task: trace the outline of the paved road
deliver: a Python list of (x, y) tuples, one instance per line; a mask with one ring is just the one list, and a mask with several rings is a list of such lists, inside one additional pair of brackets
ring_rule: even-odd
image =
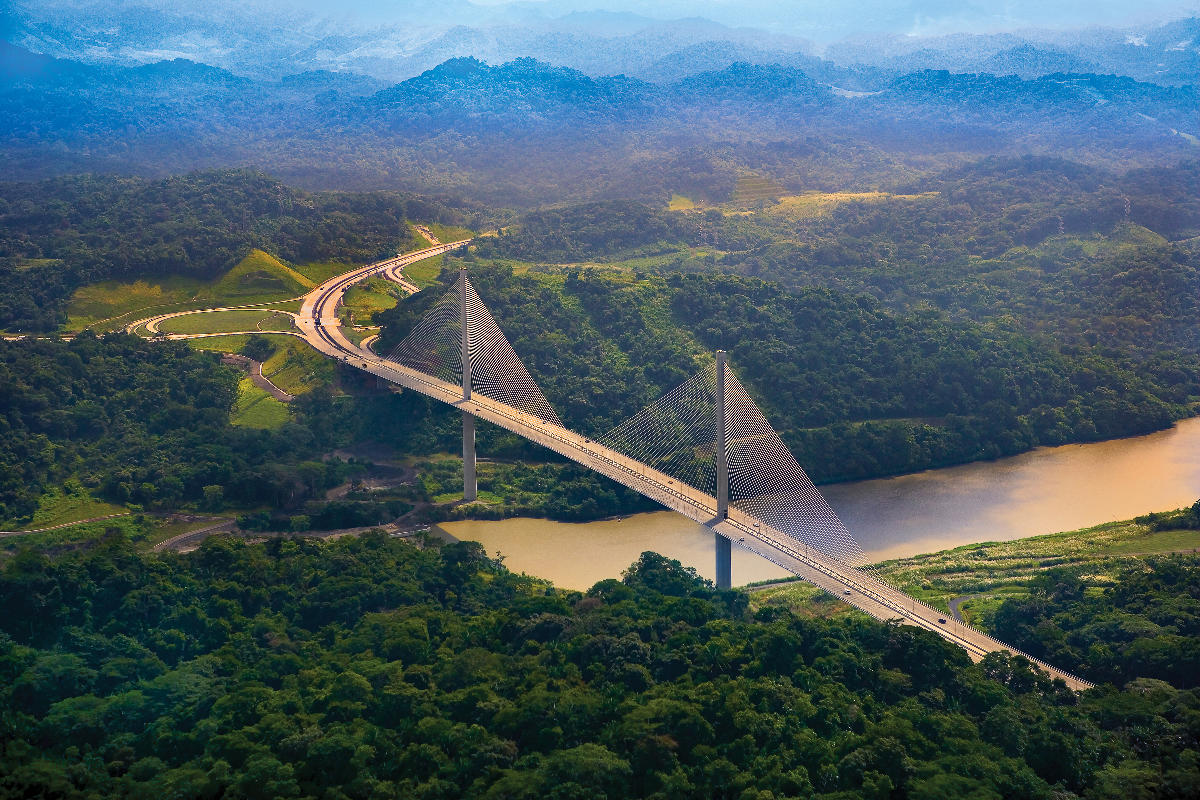
[[(976, 661), (991, 651), (1018, 651), (918, 601), (872, 576), (808, 548), (737, 509), (730, 509), (728, 520), (716, 520), (716, 499), (647, 466), (571, 431), (475, 393), (470, 401), (461, 400), (461, 388), (384, 359), (350, 342), (343, 334), (336, 313), (342, 297), (350, 286), (380, 272), (454, 249), (467, 243), (463, 241), (437, 246), (360, 268), (327, 281), (305, 297), (297, 322), (303, 336), (320, 352), (389, 381), (457, 407), (559, 453), (644, 495), (718, 532), (740, 546), (788, 570), (880, 620), (897, 620), (930, 630), (963, 647)], [(1053, 677), (1062, 679), (1074, 690), (1090, 688), (1091, 684), (1027, 656)]]
[[(151, 334), (159, 334), (159, 327), (163, 321), (175, 318), (185, 316), (243, 310), (263, 310), (291, 317), (294, 322), (298, 315), (293, 312), (265, 307), (270, 304), (260, 304), (256, 305), (224, 307), (171, 312), (135, 321), (126, 326), (126, 331), (131, 332), (141, 325), (145, 325), (147, 332)], [(264, 332), (260, 330), (238, 332), (234, 335), (250, 334)], [(174, 334), (174, 336), (191, 336), (194, 334)], [(283, 331), (265, 331), (277, 333)]]
[(180, 534), (153, 545), (152, 550), (159, 552), (169, 550), (180, 552), (197, 548), (204, 539), (216, 533), (230, 531), (235, 527), (235, 521), (226, 519), (205, 527)]
[(68, 522), (42, 528), (13, 531), (0, 531), (0, 538), (37, 533), (55, 530), (88, 523), (121, 517), (130, 516), (132, 512), (122, 512), (112, 514)]
[(294, 396), (282, 390), (267, 378), (262, 371), (263, 363), (243, 355), (231, 353), (223, 353), (222, 362), (239, 366), (247, 370), (252, 383), (270, 394), (276, 399), (282, 402), (292, 402)]

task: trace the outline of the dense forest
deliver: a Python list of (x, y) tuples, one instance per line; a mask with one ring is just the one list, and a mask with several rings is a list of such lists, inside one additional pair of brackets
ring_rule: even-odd
[[(1037, 579), (1031, 598), (1007, 601), (996, 613), (992, 626), (997, 637), (1031, 654), (1095, 681), (1119, 682), (1130, 675), (1161, 679), (1181, 688), (1200, 687), (1200, 563), (1189, 557), (1159, 557), (1127, 570), (1114, 585), (1096, 587), (1082, 569), (1051, 569)], [(1179, 521), (1180, 526), (1200, 527), (1200, 502), (1196, 502), (1189, 519)]]
[[(273, 432), (229, 424), (239, 377), (212, 355), (192, 350), (182, 343), (148, 342), (125, 334), (83, 334), (70, 341), (0, 341), (0, 527), (28, 524), (44, 494), (59, 489), (80, 497), (92, 495), (139, 510), (168, 512), (184, 509), (214, 512), (248, 509), (238, 517), (244, 529), (289, 529), (303, 520), (303, 529), (334, 529), (379, 524), (420, 506), (422, 519), (433, 522), (461, 512), (431, 504), (438, 495), (461, 488), (461, 466), (456, 460), (450, 469), (427, 463), (419, 476), (392, 497), (362, 491), (330, 502), (325, 491), (361, 475), (365, 465), (328, 457), (333, 450), (367, 440), (391, 446), (399, 458), (455, 451), (460, 434), (455, 411), (416, 394), (361, 391), (353, 374), (343, 376), (347, 394), (335, 398), (326, 386), (294, 400), (287, 425)], [(590, 519), (651, 509), (647, 500), (593, 473), (562, 462), (527, 468), (519, 460), (543, 460), (549, 454), (499, 428), (480, 425), (480, 449), (490, 457), (517, 461), (485, 469), (480, 486), (503, 499), (499, 509), (475, 508), (476, 516), (529, 514), (567, 520)]]
[(462, 213), (436, 201), (392, 193), (305, 193), (256, 172), (235, 170), (197, 173), (159, 180), (88, 176), (72, 176), (35, 183), (0, 183), (0, 330), (52, 330), (64, 321), (64, 306), (71, 293), (82, 285), (112, 279), (159, 278), (175, 275), (211, 280), (231, 268), (256, 246), (293, 262), (321, 261), (368, 262), (405, 248), (412, 241), (406, 219), (459, 222)]
[[(759, 280), (706, 274), (642, 275), (591, 270), (560, 275), (514, 275), (506, 265), (472, 264), (472, 279), (521, 358), (569, 427), (599, 436), (683, 381), (721, 347), (729, 350), (733, 367), (805, 467), (818, 481), (867, 477), (1015, 453), (1040, 445), (1099, 439), (1157, 430), (1186, 412), (1178, 400), (1188, 398), (1194, 377), (1180, 373), (1180, 385), (1163, 385), (1127, 370), (1097, 352), (1067, 355), (1042, 337), (1015, 332), (1010, 326), (956, 321), (928, 308), (907, 313), (891, 312), (872, 298), (819, 289), (790, 290)], [(386, 353), (446, 289), (427, 291), (377, 318), (388, 324), (380, 349)]]
[(340, 480), (338, 464), (311, 460), (332, 443), (321, 419), (321, 397), (301, 398), (293, 422), (277, 433), (229, 425), (238, 377), (209, 354), (198, 353), (181, 343), (149, 343), (129, 335), (111, 334), (101, 338), (85, 333), (68, 343), (52, 341), (0, 342), (0, 520), (27, 520), (45, 489), (69, 483), (79, 491), (91, 491), (114, 502), (169, 509), (185, 504), (203, 503), (208, 510), (219, 510), (223, 504), (294, 506)]
[(1200, 695), (1159, 681), (1117, 675), (1125, 690), (1106, 687), (1079, 696), (1032, 673), (1027, 663), (995, 655), (974, 666), (960, 649), (926, 632), (855, 618), (834, 622), (801, 618), (779, 607), (750, 615), (742, 593), (718, 592), (676, 563), (648, 552), (618, 580), (602, 581), (586, 593), (553, 591), (534, 579), (513, 575), (471, 543), (421, 549), (383, 535), (329, 542), (274, 540), (258, 546), (211, 539), (189, 556), (141, 556), (118, 536), (51, 560), (29, 551), (7, 562), (0, 578), (0, 792), (7, 796), (52, 797), (589, 798), (1045, 798), (1191, 797), (1200, 781)]

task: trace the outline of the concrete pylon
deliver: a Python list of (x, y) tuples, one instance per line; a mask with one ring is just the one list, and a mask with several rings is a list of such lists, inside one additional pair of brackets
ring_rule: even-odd
[[(726, 354), (725, 350), (717, 350), (716, 355), (716, 404), (715, 408), (716, 420), (716, 487), (717, 517), (721, 520), (728, 519), (729, 482), (727, 452), (727, 437), (725, 391)], [(718, 589), (730, 589), (732, 581), (731, 558), (731, 541), (720, 533), (715, 533), (716, 585)]]
[(477, 499), (477, 489), (475, 438), (475, 417), (464, 409), (462, 413), (463, 448), (464, 501), (470, 502)]
[[(477, 499), (477, 471), (475, 441), (475, 418), (464, 406), (462, 410), (464, 501), (470, 502)], [(460, 268), (459, 285), (461, 332), (462, 401), (470, 401), (472, 379), (469, 347), (467, 313), (467, 271), (465, 267)]]

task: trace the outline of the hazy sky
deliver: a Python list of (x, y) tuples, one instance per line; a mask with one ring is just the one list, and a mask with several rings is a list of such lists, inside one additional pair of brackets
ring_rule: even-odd
[(340, 0), (335, 5), (326, 0), (287, 0), (288, 6), (304, 5), (317, 14), (357, 17), (370, 22), (395, 22), (434, 15), (467, 24), (477, 23), (488, 17), (511, 19), (564, 16), (569, 13), (601, 10), (630, 13), (660, 19), (702, 17), (732, 26), (748, 26), (797, 35), (848, 35), (857, 31), (874, 33), (929, 34), (956, 32), (991, 32), (1032, 27), (1075, 28), (1095, 25), (1118, 26), (1159, 22), (1200, 13), (1200, 0), (1009, 0), (1005, 2), (983, 2), (979, 0), (857, 0), (853, 2), (822, 0), (443, 0), (435, 5), (425, 0)]

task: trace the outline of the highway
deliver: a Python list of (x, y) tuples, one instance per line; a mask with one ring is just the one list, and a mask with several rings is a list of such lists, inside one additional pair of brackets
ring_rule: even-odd
[(343, 334), (336, 314), (343, 295), (351, 286), (376, 274), (396, 275), (408, 264), (461, 247), (467, 240), (436, 246), (372, 264), (330, 279), (306, 295), (296, 322), (302, 336), (317, 350), (344, 363), (466, 411), (554, 451), (724, 535), (734, 543), (792, 572), (878, 619), (900, 621), (930, 630), (964, 648), (975, 661), (992, 651), (1010, 651), (1026, 657), (1051, 676), (1061, 679), (1075, 691), (1091, 688), (1091, 684), (1022, 653), (901, 592), (874, 577), (797, 543), (794, 539), (731, 507), (728, 520), (717, 520), (716, 499), (620, 453), (573, 432), (476, 393), (464, 402), (461, 387), (383, 359), (351, 342)]

